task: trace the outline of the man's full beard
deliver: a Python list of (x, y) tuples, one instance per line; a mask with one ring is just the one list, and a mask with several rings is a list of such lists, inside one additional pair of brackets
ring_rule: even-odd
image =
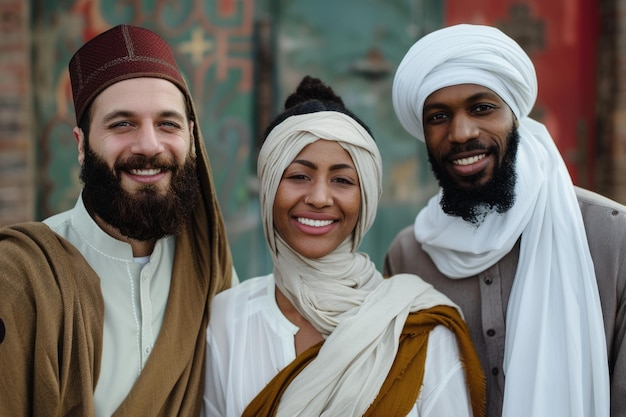
[[(90, 149), (86, 140), (85, 147), (85, 156), (80, 176), (84, 184), (82, 196), (86, 208), (92, 216), (96, 215), (109, 225), (118, 230), (123, 236), (140, 241), (159, 239), (165, 236), (178, 234), (193, 211), (200, 193), (195, 160), (190, 154), (183, 166), (154, 157), (135, 156), (123, 161), (117, 161), (112, 171), (104, 160)], [(121, 172), (136, 168), (140, 169), (148, 166), (171, 171), (171, 181), (166, 190), (160, 190), (156, 185), (146, 185), (130, 193), (121, 187)]]
[[(472, 186), (459, 186), (442, 167), (437, 164), (429, 152), (429, 161), (432, 169), (442, 189), (442, 198), (440, 203), (443, 211), (452, 216), (459, 217), (477, 227), (482, 223), (487, 214), (494, 211), (501, 214), (507, 212), (513, 205), (515, 201), (515, 187), (517, 180), (515, 168), (519, 140), (519, 132), (514, 126), (506, 139), (507, 144), (502, 162), (497, 164), (494, 170), (493, 178), (484, 184)], [(491, 149), (492, 152), (497, 152), (497, 149)]]

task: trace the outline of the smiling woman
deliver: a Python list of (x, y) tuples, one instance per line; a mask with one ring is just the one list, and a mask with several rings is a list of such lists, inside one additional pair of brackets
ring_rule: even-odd
[(277, 232), (292, 249), (304, 256), (312, 258), (319, 258), (330, 253), (352, 234), (358, 219), (360, 207), (360, 189), (357, 171), (348, 152), (336, 142), (321, 139), (306, 146), (286, 169), (279, 184), (273, 207), (274, 225)]
[(401, 274), (384, 280), (366, 253), (357, 252), (364, 235), (374, 222), (382, 187), (382, 163), (378, 149), (366, 125), (344, 107), (342, 100), (318, 79), (305, 76), (296, 92), (286, 100), (286, 110), (270, 125), (258, 159), (258, 173), (264, 230), (274, 264), (273, 274), (249, 279), (239, 285), (216, 296), (212, 304), (211, 322), (207, 331), (208, 349), (204, 411), (206, 416), (309, 416), (322, 414), (348, 416), (397, 416), (482, 416), (485, 394), (483, 376), (465, 324), (453, 303), (415, 275)]

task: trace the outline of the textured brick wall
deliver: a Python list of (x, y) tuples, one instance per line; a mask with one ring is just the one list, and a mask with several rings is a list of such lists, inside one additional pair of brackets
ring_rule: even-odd
[(0, 0), (0, 226), (34, 219), (34, 173), (31, 120), (32, 96), (30, 74), (30, 47), (29, 2), (22, 0)]

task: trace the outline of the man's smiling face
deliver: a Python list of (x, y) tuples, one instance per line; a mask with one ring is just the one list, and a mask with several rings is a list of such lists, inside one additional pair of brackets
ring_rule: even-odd
[(443, 88), (432, 93), (425, 101), (423, 115), (425, 140), (432, 169), (443, 190), (442, 208), (448, 214), (460, 217), (475, 225), (479, 225), (487, 213), (494, 210), (500, 213), (506, 212), (514, 203), (516, 178), (515, 169), (515, 162), (519, 140), (515, 116), (507, 104), (493, 91), (483, 86), (472, 84), (462, 84)]

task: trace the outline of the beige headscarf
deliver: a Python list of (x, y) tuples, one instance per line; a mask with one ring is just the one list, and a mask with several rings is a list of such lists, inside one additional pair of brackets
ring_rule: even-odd
[[(261, 150), (258, 161), (261, 206), (265, 233), (274, 262), (274, 274), (277, 286), (305, 318), (327, 338), (317, 357), (291, 383), (283, 395), (277, 415), (289, 417), (319, 415), (348, 416), (362, 416), (375, 398), (390, 369), (398, 349), (399, 336), (409, 313), (439, 305), (454, 305), (446, 298), (416, 276), (405, 274), (384, 280), (366, 254), (356, 252), (364, 235), (374, 221), (382, 183), (382, 162), (377, 146), (366, 130), (352, 118), (340, 112), (325, 111), (289, 117), (271, 131)], [(361, 213), (353, 237), (347, 239), (333, 253), (318, 259), (306, 258), (293, 251), (275, 231), (272, 218), (274, 200), (283, 172), (304, 147), (320, 139), (337, 141), (350, 155), (356, 167), (361, 187)]]
[(522, 234), (520, 257), (507, 311), (504, 369), (506, 374), (503, 416), (539, 416), (601, 417), (609, 415), (609, 385), (607, 353), (601, 308), (595, 274), (582, 219), (572, 182), (564, 162), (545, 126), (527, 117), (537, 97), (536, 73), (530, 59), (517, 43), (496, 28), (473, 25), (458, 25), (432, 32), (414, 44), (398, 67), (393, 86), (393, 104), (398, 118), (408, 132), (423, 142), (423, 104), (430, 94), (443, 87), (467, 83), (485, 86), (496, 92), (510, 107), (519, 121), (520, 143), (516, 165), (517, 178), (515, 206), (505, 214), (490, 213), (478, 228), (444, 213), (440, 206), (441, 192), (430, 200), (415, 220), (415, 236), (443, 274), (455, 280), (473, 276), (493, 265), (509, 252)]

